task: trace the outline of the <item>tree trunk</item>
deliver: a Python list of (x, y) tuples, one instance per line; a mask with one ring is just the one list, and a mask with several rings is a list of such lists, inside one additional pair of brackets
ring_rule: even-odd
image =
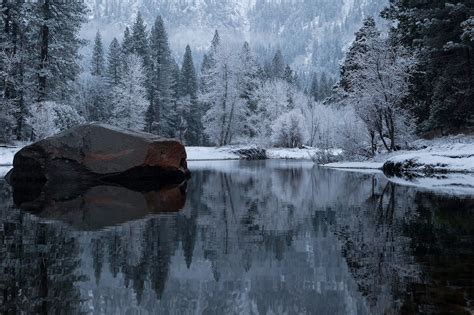
[(38, 76), (39, 82), (39, 88), (38, 101), (44, 101), (46, 96), (47, 80), (47, 76), (45, 72), (47, 68), (47, 64), (49, 55), (49, 27), (47, 24), (50, 14), (50, 7), (49, 0), (44, 0), (42, 7), (43, 17), (45, 21), (41, 28), (41, 32), (40, 61), (40, 67)]
[(222, 103), (223, 116), (222, 119), (221, 131), (219, 145), (221, 146), (225, 145), (225, 141), (224, 137), (225, 135), (226, 115), (226, 104), (228, 96), (228, 80), (227, 65), (225, 65), (224, 68), (224, 79), (223, 77), (225, 84), (224, 89), (224, 93)]

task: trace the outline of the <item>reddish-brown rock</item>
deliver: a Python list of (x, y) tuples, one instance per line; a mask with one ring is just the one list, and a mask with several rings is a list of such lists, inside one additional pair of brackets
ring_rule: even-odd
[(54, 180), (71, 179), (75, 180), (100, 179), (115, 181), (126, 181), (128, 177), (137, 179), (142, 178), (179, 182), (185, 179), (189, 174), (187, 167), (185, 147), (178, 141), (164, 138), (146, 133), (127, 130), (103, 124), (93, 123), (75, 127), (52, 137), (40, 141), (24, 148), (15, 155), (13, 172), (8, 176), (10, 181), (21, 180)]

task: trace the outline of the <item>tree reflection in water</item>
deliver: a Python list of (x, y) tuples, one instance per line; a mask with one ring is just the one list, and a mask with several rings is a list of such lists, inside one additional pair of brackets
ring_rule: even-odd
[(186, 206), (178, 213), (147, 213), (128, 222), (89, 231), (74, 228), (59, 221), (48, 223), (24, 212), (12, 209), (9, 188), (4, 185), (2, 201), (5, 206), (1, 216), (2, 257), (1, 292), (2, 311), (49, 312), (60, 309), (95, 313), (122, 314), (146, 312), (155, 313), (204, 313), (208, 314), (243, 313), (392, 314), (452, 312), (458, 314), (467, 311), (472, 300), (473, 224), (473, 198), (445, 196), (391, 184), (378, 174), (362, 174), (318, 169), (305, 162), (235, 162), (192, 163), (193, 178), (188, 184)]

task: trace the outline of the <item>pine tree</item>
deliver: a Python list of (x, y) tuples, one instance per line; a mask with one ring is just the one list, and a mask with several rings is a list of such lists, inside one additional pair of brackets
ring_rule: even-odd
[(218, 30), (215, 30), (214, 36), (212, 40), (211, 45), (210, 57), (212, 58), (212, 55), (218, 52), (217, 51), (217, 50), (221, 43), (220, 35), (219, 34)]
[(108, 83), (114, 86), (118, 85), (120, 81), (121, 73), (121, 68), (122, 56), (120, 44), (116, 38), (114, 38), (111, 43), (109, 47), (107, 62), (106, 76)]
[(44, 0), (40, 2), (36, 1), (3, 1), (1, 5), (3, 28), (0, 38), (0, 82), (2, 108), (0, 113), (3, 125), (6, 117), (15, 117), (14, 121), (2, 127), (2, 131), (14, 130), (19, 139), (27, 136), (25, 127), (28, 110), (34, 102), (50, 100), (59, 101), (67, 101), (72, 98), (73, 82), (79, 73), (80, 68), (77, 62), (79, 49), (84, 42), (78, 38), (79, 29), (85, 20), (85, 4), (76, 1), (70, 4), (63, 1)]
[(129, 28), (127, 27), (126, 27), (124, 32), (124, 36), (122, 44), (122, 52), (124, 56), (126, 56), (132, 53), (133, 53), (133, 45), (132, 36)]
[(191, 49), (189, 45), (187, 45), (183, 60), (183, 63), (181, 68), (180, 99), (190, 106), (183, 112), (185, 113), (184, 117), (187, 127), (185, 138), (186, 144), (191, 145), (201, 145), (202, 133), (203, 127), (201, 122), (203, 114), (202, 110), (198, 106), (198, 100), (197, 96), (198, 90), (197, 81), (197, 77), (194, 65)]
[(283, 75), (283, 79), (288, 83), (292, 85), (295, 85), (296, 83), (296, 75), (293, 71), (289, 65), (287, 65), (284, 70)]
[(260, 73), (260, 69), (252, 54), (249, 43), (245, 42), (239, 55), (238, 78), (238, 83), (239, 97), (246, 108), (246, 112), (247, 116), (245, 120), (244, 136), (248, 138), (253, 138), (255, 135), (254, 129), (255, 127), (248, 123), (251, 116), (256, 114), (257, 104), (254, 97), (254, 93), (261, 83)]
[(147, 28), (145, 23), (140, 12), (139, 11), (132, 29), (132, 33), (131, 38), (132, 49), (133, 53), (141, 57), (145, 68), (148, 68), (150, 55), (149, 49), (148, 36)]
[(173, 137), (175, 130), (176, 109), (174, 105), (173, 94), (173, 86), (175, 83), (172, 74), (172, 67), (173, 65), (168, 41), (168, 37), (161, 17), (157, 17), (151, 32), (150, 43), (150, 49), (151, 53), (150, 57), (150, 108), (147, 115), (147, 131), (167, 136)]
[[(346, 54), (344, 62), (341, 67), (341, 71), (340, 75), (341, 79), (340, 84), (345, 91), (349, 91), (351, 88), (350, 84), (346, 78), (346, 77), (350, 76), (350, 73), (359, 70), (360, 67), (354, 60), (355, 57), (366, 52), (369, 48), (366, 44), (371, 41), (371, 40), (380, 36), (380, 33), (376, 26), (375, 21), (372, 17), (368, 17), (363, 21), (363, 25), (356, 34), (356, 38), (350, 47), (348, 52)], [(322, 75), (321, 80), (322, 82), (323, 77)], [(320, 88), (325, 89), (324, 86)], [(324, 98), (325, 95), (320, 97)], [(321, 86), (324, 84), (321, 82)], [(324, 77), (326, 76), (324, 73)]]
[(314, 73), (313, 72), (312, 79), (310, 89), (310, 94), (314, 101), (318, 101), (321, 99), (320, 96), (319, 81), (317, 75)]
[(282, 79), (284, 78), (285, 70), (286, 67), (282, 53), (280, 49), (278, 49), (273, 59), (272, 58), (271, 71), (271, 77), (275, 79)]
[(25, 34), (26, 30), (25, 19), (26, 10), (24, 2), (3, 1), (0, 7), (3, 25), (3, 29), (0, 33), (0, 134), (1, 142), (7, 142), (11, 140), (15, 132), (18, 139), (23, 137), (22, 132), (27, 113), (24, 99), (25, 91), (24, 79), (25, 71), (25, 58), (27, 54), (25, 50)]
[(397, 22), (397, 26), (393, 30), (394, 43), (401, 42), (414, 53), (418, 54), (418, 69), (411, 75), (412, 90), (405, 104), (410, 107), (417, 118), (420, 131), (439, 130), (443, 134), (446, 130), (470, 127), (474, 124), (474, 109), (472, 105), (474, 97), (474, 81), (473, 76), (474, 66), (474, 42), (466, 37), (466, 29), (470, 24), (474, 10), (474, 3), (470, 1), (447, 3), (443, 1), (432, 1), (421, 5), (416, 2), (397, 0), (391, 0), (391, 5), (382, 15)]
[(101, 36), (100, 32), (97, 32), (94, 42), (91, 65), (91, 74), (94, 76), (103, 76), (105, 73), (105, 63), (104, 50)]
[(31, 72), (31, 78), (36, 77), (36, 85), (34, 89), (34, 97), (37, 101), (52, 100), (66, 101), (71, 94), (72, 83), (80, 71), (80, 67), (77, 62), (79, 48), (83, 45), (83, 41), (79, 39), (78, 34), (82, 25), (86, 20), (86, 5), (81, 1), (60, 1), (44, 0), (40, 2), (31, 4), (32, 8), (30, 15), (31, 20), (29, 26), (31, 39), (32, 41), (31, 45), (38, 48), (35, 54), (32, 65), (30, 65)]
[(319, 95), (321, 99), (321, 100), (325, 100), (330, 94), (331, 89), (331, 85), (329, 81), (325, 72), (321, 75), (319, 87)]

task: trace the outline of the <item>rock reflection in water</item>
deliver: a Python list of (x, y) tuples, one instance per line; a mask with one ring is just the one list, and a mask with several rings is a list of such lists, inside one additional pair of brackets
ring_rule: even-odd
[(186, 200), (186, 182), (179, 185), (161, 187), (156, 185), (128, 185), (127, 187), (97, 182), (78, 182), (48, 183), (38, 183), (31, 185), (13, 186), (14, 203), (21, 209), (33, 213), (41, 218), (58, 220), (68, 224), (78, 230), (99, 230), (109, 226), (117, 225), (143, 218), (154, 214), (176, 212), (183, 208)]
[[(186, 204), (181, 211), (147, 218), (88, 232), (68, 229), (59, 224), (44, 224), (34, 216), (12, 209), (8, 189), (3, 189), (1, 200), (6, 206), (0, 216), (2, 240), (0, 250), (7, 258), (1, 261), (0, 300), (0, 312), (8, 308), (26, 312), (37, 309), (40, 305), (50, 312), (56, 310), (51, 302), (56, 296), (68, 301), (71, 309), (88, 313), (121, 314), (153, 313), (256, 314), (280, 313), (295, 314), (397, 314), (450, 312), (461, 314), (469, 309), (472, 298), (472, 282), (473, 232), (473, 199), (447, 197), (389, 183), (381, 175), (349, 173), (313, 168), (311, 163), (274, 161), (258, 162), (235, 162), (192, 163), (193, 179), (189, 182)], [(55, 266), (46, 276), (50, 290), (44, 292), (40, 283), (21, 276), (30, 261), (36, 266), (48, 250), (59, 258)], [(39, 228), (48, 230), (48, 238), (37, 238)], [(25, 302), (23, 291), (34, 297)], [(10, 286), (12, 279), (24, 280)], [(453, 264), (447, 271), (448, 257)], [(73, 285), (67, 286), (66, 281), (72, 281)], [(125, 199), (133, 198), (123, 193)]]

